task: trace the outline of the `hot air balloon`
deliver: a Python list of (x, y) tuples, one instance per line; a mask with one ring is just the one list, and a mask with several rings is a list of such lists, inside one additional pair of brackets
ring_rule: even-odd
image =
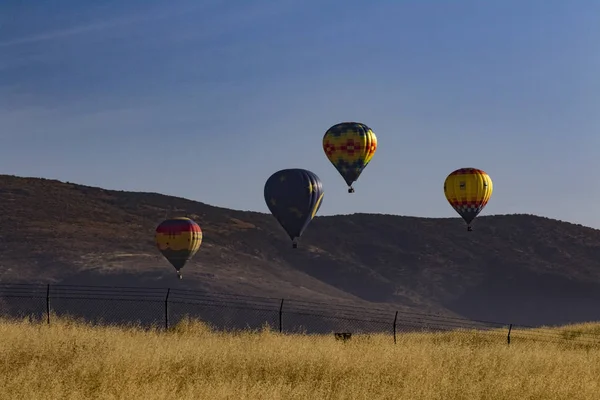
[(297, 249), (297, 242), (321, 206), (324, 193), (322, 183), (318, 176), (312, 172), (304, 169), (283, 169), (270, 176), (264, 185), (264, 198), (270, 211), (287, 233), (292, 241), (292, 247)]
[(162, 254), (172, 265), (176, 269), (179, 279), (183, 279), (180, 270), (196, 253), (200, 247), (203, 237), (201, 229), (198, 224), (189, 218), (180, 217), (164, 220), (156, 229), (155, 240), (158, 248)]
[(352, 185), (359, 177), (364, 169), (369, 163), (373, 157), (377, 148), (377, 139), (375, 134), (369, 127), (364, 124), (355, 122), (344, 122), (335, 125), (328, 129), (323, 138), (323, 148), (327, 157), (344, 179), (348, 186), (348, 193), (354, 193), (354, 189)]
[(464, 220), (467, 224), (467, 230), (472, 232), (471, 223), (487, 204), (491, 197), (493, 189), (492, 180), (486, 172), (475, 168), (460, 168), (449, 174), (444, 183), (444, 191), (446, 198), (450, 204), (455, 210)]

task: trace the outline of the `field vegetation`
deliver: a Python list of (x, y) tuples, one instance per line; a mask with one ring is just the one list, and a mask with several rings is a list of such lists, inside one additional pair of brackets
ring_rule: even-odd
[(52, 324), (27, 320), (0, 320), (0, 399), (250, 399), (412, 399), (468, 400), (483, 399), (506, 400), (525, 399), (556, 400), (598, 399), (600, 391), (600, 338), (600, 324), (584, 324), (554, 329), (557, 341), (525, 339), (525, 333), (514, 332), (510, 346), (506, 342), (506, 333), (459, 332), (430, 334), (400, 334), (396, 345), (389, 335), (354, 336), (346, 342), (337, 340), (332, 336), (282, 335), (267, 328), (256, 332), (215, 332), (199, 321), (184, 320), (167, 332), (131, 327), (94, 326), (70, 319), (53, 318)]

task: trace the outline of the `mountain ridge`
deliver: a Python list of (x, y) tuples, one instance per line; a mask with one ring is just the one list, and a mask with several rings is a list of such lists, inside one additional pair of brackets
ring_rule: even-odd
[[(576, 322), (600, 319), (600, 230), (579, 224), (526, 214), (487, 215), (476, 218), (473, 232), (467, 232), (461, 218), (441, 218), (365, 213), (316, 216), (294, 250), (282, 228), (270, 214), (257, 211), (233, 210), (184, 198), (157, 193), (107, 189), (50, 179), (0, 175), (0, 282), (28, 282), (154, 286), (168, 285), (205, 291), (293, 298), (300, 300), (345, 303), (364, 306), (387, 306), (409, 311), (442, 313), (480, 319), (511, 321), (523, 324)], [(181, 270), (184, 278), (179, 284), (174, 270), (156, 249), (153, 241), (154, 229), (164, 218), (184, 215), (195, 220), (205, 233), (202, 246), (192, 261)]]

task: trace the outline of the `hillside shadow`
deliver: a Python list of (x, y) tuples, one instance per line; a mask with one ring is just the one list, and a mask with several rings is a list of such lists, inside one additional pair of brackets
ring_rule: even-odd
[(191, 290), (202, 292), (202, 282), (196, 279), (185, 279), (179, 280), (174, 270), (166, 272), (160, 271), (138, 271), (130, 273), (126, 272), (104, 274), (88, 270), (84, 270), (63, 278), (56, 282), (57, 285), (90, 286), (124, 287), (145, 288), (171, 288)]
[(482, 320), (489, 320), (530, 326), (543, 325), (553, 325), (600, 320), (600, 284), (589, 282), (575, 281), (563, 276), (536, 273), (523, 268), (517, 269), (512, 269), (508, 276), (505, 269), (497, 268), (491, 269), (480, 284), (467, 289), (463, 294), (454, 300), (443, 304), (447, 308), (468, 318)]
[(299, 251), (290, 249), (290, 251), (282, 250), (279, 255), (287, 262), (292, 265), (298, 270), (322, 282), (353, 295), (363, 300), (371, 302), (387, 302), (395, 300), (393, 295), (395, 290), (395, 286), (392, 282), (387, 282), (380, 277), (373, 273), (369, 274), (370, 271), (366, 268), (318, 256), (302, 250)]

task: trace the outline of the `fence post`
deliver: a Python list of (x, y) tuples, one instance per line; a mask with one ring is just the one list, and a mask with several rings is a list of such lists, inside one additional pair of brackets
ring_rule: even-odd
[(510, 345), (511, 337), (510, 338), (512, 327), (514, 325), (510, 324), (509, 327), (507, 338), (507, 344)]
[(50, 284), (47, 284), (46, 303), (47, 320), (47, 324), (50, 324)]
[(168, 300), (170, 292), (170, 288), (168, 288), (167, 291), (165, 299), (165, 304), (164, 302), (165, 308), (165, 330), (168, 330), (169, 326), (168, 304)]
[(282, 297), (279, 310), (279, 332), (282, 333), (282, 313), (284, 300)]
[(394, 344), (396, 344), (397, 338), (396, 340), (397, 323), (398, 311), (396, 311), (395, 314), (393, 325), (393, 332)]

